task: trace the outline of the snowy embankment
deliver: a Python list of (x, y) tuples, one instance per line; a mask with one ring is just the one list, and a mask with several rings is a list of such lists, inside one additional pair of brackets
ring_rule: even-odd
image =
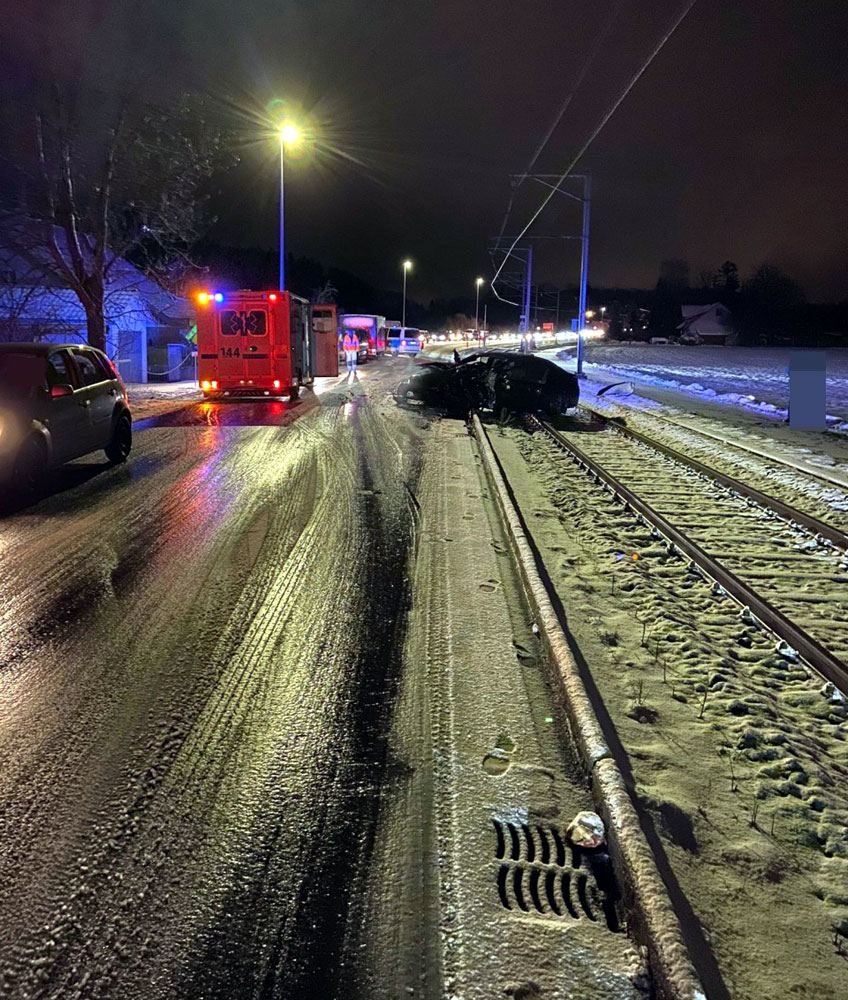
[(128, 383), (127, 389), (133, 420), (138, 421), (179, 409), (191, 402), (199, 401), (203, 398), (197, 382), (192, 380), (164, 383)]
[[(626, 345), (590, 343), (586, 346), (586, 371), (606, 371), (635, 381), (689, 394), (706, 401), (740, 407), (780, 421), (788, 418), (789, 383), (787, 369), (792, 351), (787, 349), (720, 347), (685, 347), (677, 345)], [(827, 422), (830, 430), (848, 434), (848, 350), (831, 350), (826, 352), (827, 374)], [(572, 361), (575, 349), (567, 348), (556, 356), (564, 361)]]

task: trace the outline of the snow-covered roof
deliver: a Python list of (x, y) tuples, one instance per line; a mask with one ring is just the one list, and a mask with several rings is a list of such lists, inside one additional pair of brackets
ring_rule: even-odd
[(701, 336), (726, 336), (731, 332), (730, 311), (721, 303), (713, 303), (709, 305), (681, 305), (681, 311), (683, 320), (676, 328), (682, 331), (696, 333)]
[[(16, 217), (4, 219), (0, 225), (0, 283), (8, 288), (49, 289), (60, 290), (66, 286), (58, 277), (48, 248), (38, 230), (39, 222)], [(154, 280), (126, 259), (119, 257), (107, 249), (107, 274), (106, 291), (107, 297), (122, 293), (139, 298), (148, 312), (163, 319), (190, 322), (192, 316), (191, 305), (187, 300), (165, 290)], [(65, 259), (69, 259), (65, 231), (60, 227), (54, 227), (54, 234), (60, 251)], [(81, 238), (80, 247), (84, 259), (91, 258), (92, 251), (87, 241)]]

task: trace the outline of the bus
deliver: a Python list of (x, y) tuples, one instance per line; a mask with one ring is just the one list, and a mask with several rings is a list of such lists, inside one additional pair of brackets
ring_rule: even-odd
[(205, 397), (253, 396), (296, 397), (301, 386), (312, 383), (313, 346), (310, 308), (307, 300), (288, 292), (278, 291), (243, 291), (230, 292), (202, 292), (197, 295), (198, 382)]

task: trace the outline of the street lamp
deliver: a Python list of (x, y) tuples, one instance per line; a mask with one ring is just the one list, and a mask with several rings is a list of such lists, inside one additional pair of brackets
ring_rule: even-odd
[(279, 287), (280, 291), (285, 291), (285, 247), (284, 224), (284, 173), (285, 147), (294, 145), (301, 139), (301, 133), (294, 124), (286, 123), (280, 131), (280, 186), (279, 209)]
[(407, 275), (412, 266), (412, 261), (408, 259), (404, 260), (402, 265), (403, 269), (403, 292), (402, 315), (402, 336), (405, 336), (406, 322), (405, 324), (406, 312), (406, 301), (407, 279)]
[(475, 326), (475, 332), (478, 343), (480, 339), (479, 320), (479, 306), (480, 288), (484, 281), (483, 277), (478, 277), (475, 282), (476, 288)]

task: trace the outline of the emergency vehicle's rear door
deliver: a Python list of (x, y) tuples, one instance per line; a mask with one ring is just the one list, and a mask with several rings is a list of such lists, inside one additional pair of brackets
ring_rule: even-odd
[(309, 314), (303, 303), (292, 296), (290, 314), (290, 328), (292, 371), (292, 382), (303, 384), (312, 382), (311, 331), (311, 327)]
[(260, 385), (267, 388), (272, 384), (271, 343), (273, 318), (264, 306), (257, 305), (248, 307), (244, 311), (243, 317), (244, 337), (244, 351), (246, 375), (249, 384)]
[(335, 307), (316, 305), (312, 307), (312, 325), (315, 350), (314, 357), (313, 374), (317, 376), (337, 376), (339, 372), (338, 357), (338, 347), (336, 313)]
[(245, 367), (244, 356), (245, 350), (244, 337), (245, 313), (236, 306), (220, 309), (219, 316), (220, 335), (218, 339), (218, 373), (222, 388), (234, 385), (239, 386), (245, 378)]

